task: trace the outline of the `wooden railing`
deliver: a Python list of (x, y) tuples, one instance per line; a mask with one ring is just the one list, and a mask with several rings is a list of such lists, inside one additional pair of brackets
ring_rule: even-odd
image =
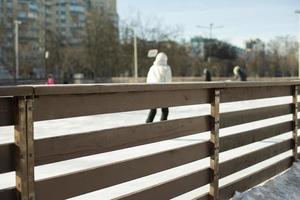
[[(151, 85), (92, 85), (56, 86), (50, 87), (42, 86), (0, 87), (0, 126), (15, 125), (15, 143), (0, 144), (0, 174), (16, 171), (16, 187), (0, 190), (0, 200), (24, 199), (59, 200), (73, 197), (105, 188), (193, 162), (210, 156), (210, 167), (152, 186), (119, 198), (123, 199), (169, 199), (191, 191), (205, 185), (210, 184), (210, 191), (196, 199), (227, 199), (232, 197), (235, 191), (244, 191), (268, 179), (289, 168), (298, 157), (298, 103), (297, 98), (300, 82), (293, 82), (267, 82), (231, 83), (225, 82), (209, 83)], [(197, 104), (211, 104), (211, 114), (148, 124), (143, 124), (70, 135), (34, 140), (34, 122), (46, 120), (139, 110), (162, 107), (171, 107)], [(102, 166), (35, 181), (34, 177), (34, 167), (51, 163), (152, 143), (200, 133), (206, 131), (211, 131), (210, 140), (149, 155), (130, 159)], [(219, 112), (221, 103), (260, 99), (282, 96), (292, 96), (294, 101), (290, 104), (223, 113)], [(293, 135), (283, 141), (232, 159), (223, 162), (219, 162), (219, 155), (223, 152), (292, 131)], [(293, 120), (286, 122), (277, 123), (261, 128), (221, 137), (219, 135), (219, 129), (279, 116), (293, 114)], [(293, 149), (293, 154), (269, 166), (229, 184), (220, 187), (219, 180), (236, 172)]]

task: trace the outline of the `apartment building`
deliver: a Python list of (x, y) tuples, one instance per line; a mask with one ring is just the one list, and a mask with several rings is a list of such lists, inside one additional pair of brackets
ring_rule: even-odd
[(86, 26), (89, 14), (92, 10), (96, 10), (98, 12), (104, 11), (109, 14), (118, 27), (118, 23), (117, 4), (116, 0), (0, 0), (0, 31), (3, 30), (0, 34), (0, 38), (2, 34), (2, 41), (6, 41), (0, 47), (0, 65), (11, 66), (12, 71), (13, 69), (15, 57), (14, 50), (15, 28), (14, 23), (16, 20), (22, 22), (19, 26), (20, 66), (25, 67), (29, 64), (28, 68), (35, 68), (36, 73), (41, 73), (41, 71), (45, 70), (45, 53), (47, 50), (47, 38), (51, 36), (56, 38), (62, 42), (74, 47), (82, 45), (82, 40), (85, 36)]
[(43, 59), (41, 58), (44, 50), (43, 43), (44, 45), (44, 0), (0, 0), (0, 9), (1, 39), (2, 43), (0, 48), (1, 58), (0, 62), (2, 65), (9, 66), (13, 69), (15, 57), (14, 51), (15, 27), (15, 23), (18, 22), (19, 34), (19, 48), (23, 50), (23, 52), (20, 56), (20, 61), (24, 66), (25, 71), (29, 62), (35, 67), (40, 65), (40, 64)]
[(48, 28), (63, 38), (69, 43), (73, 45), (80, 45), (82, 39), (85, 34), (85, 27), (87, 23), (88, 17), (90, 12), (94, 10), (98, 12), (105, 11), (113, 20), (117, 27), (118, 23), (118, 17), (116, 4), (116, 0), (45, 0), (46, 8), (46, 23)]

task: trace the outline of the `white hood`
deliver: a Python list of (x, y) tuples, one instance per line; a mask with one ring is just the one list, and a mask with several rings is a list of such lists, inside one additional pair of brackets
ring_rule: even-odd
[(159, 53), (156, 57), (156, 58), (148, 73), (147, 78), (147, 83), (158, 83), (171, 82), (172, 76), (170, 65), (169, 67), (167, 63), (168, 59), (168, 58), (166, 54), (164, 53)]

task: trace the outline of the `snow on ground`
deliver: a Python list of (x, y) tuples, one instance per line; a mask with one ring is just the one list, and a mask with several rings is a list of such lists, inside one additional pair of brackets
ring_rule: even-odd
[[(38, 180), (90, 168), (97, 167), (141, 156), (190, 145), (209, 140), (209, 132), (199, 133), (189, 136), (135, 147), (122, 150), (104, 153), (55, 163), (42, 166), (35, 167), (35, 178)], [(148, 112), (144, 110), (142, 111), (128, 112), (112, 114), (99, 115), (48, 121), (35, 123), (35, 139), (37, 139), (84, 132), (144, 123)], [(209, 166), (209, 158), (201, 160), (138, 179), (100, 190), (73, 198), (74, 200), (103, 199), (113, 199), (150, 186), (154, 184), (158, 184)], [(291, 97), (269, 99), (221, 104), (221, 112), (226, 112), (284, 104), (293, 102)], [(291, 138), (291, 132), (275, 137), (271, 138), (229, 151), (221, 154), (220, 159), (221, 162), (282, 141)], [(223, 136), (270, 125), (291, 120), (292, 115), (288, 115), (227, 128), (221, 130), (219, 135)], [(210, 107), (208, 104), (200, 105), (170, 108), (170, 119), (184, 118), (188, 117), (206, 115), (210, 113)], [(280, 159), (292, 155), (291, 151), (289, 151), (248, 168), (220, 180), (221, 186), (276, 162)], [(5, 174), (0, 174), (0, 189), (10, 187), (15, 185), (15, 180), (14, 173), (7, 173)], [(13, 127), (0, 127), (0, 143), (7, 143), (13, 141)], [(173, 199), (180, 200), (192, 199), (204, 193), (208, 192), (208, 185)], [(157, 121), (160, 116), (160, 112), (158, 112)]]
[(286, 172), (267, 182), (262, 186), (256, 187), (246, 192), (242, 193), (236, 193), (233, 199), (234, 200), (256, 200), (260, 199), (269, 200), (299, 200), (300, 198), (300, 162), (298, 162), (293, 165), (291, 169), (287, 170)]

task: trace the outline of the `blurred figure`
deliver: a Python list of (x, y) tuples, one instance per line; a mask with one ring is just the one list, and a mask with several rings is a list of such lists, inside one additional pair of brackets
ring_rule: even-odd
[[(155, 60), (152, 66), (151, 66), (147, 75), (147, 83), (168, 83), (172, 81), (172, 74), (170, 66), (167, 64), (168, 58), (166, 54), (162, 52), (157, 55)], [(157, 109), (151, 109), (147, 119), (145, 123), (149, 123), (153, 122), (154, 119), (157, 111)], [(161, 122), (162, 121), (167, 120), (168, 115), (169, 113), (169, 109), (167, 108), (162, 108)]]
[(205, 81), (212, 81), (211, 74), (210, 72), (206, 67), (203, 71), (203, 76)]
[(235, 79), (235, 80), (242, 81), (247, 81), (247, 76), (245, 72), (238, 66), (234, 67), (233, 71)]
[(50, 85), (54, 85), (55, 83), (54, 79), (52, 74), (49, 74), (48, 76), (47, 83), (45, 84)]

